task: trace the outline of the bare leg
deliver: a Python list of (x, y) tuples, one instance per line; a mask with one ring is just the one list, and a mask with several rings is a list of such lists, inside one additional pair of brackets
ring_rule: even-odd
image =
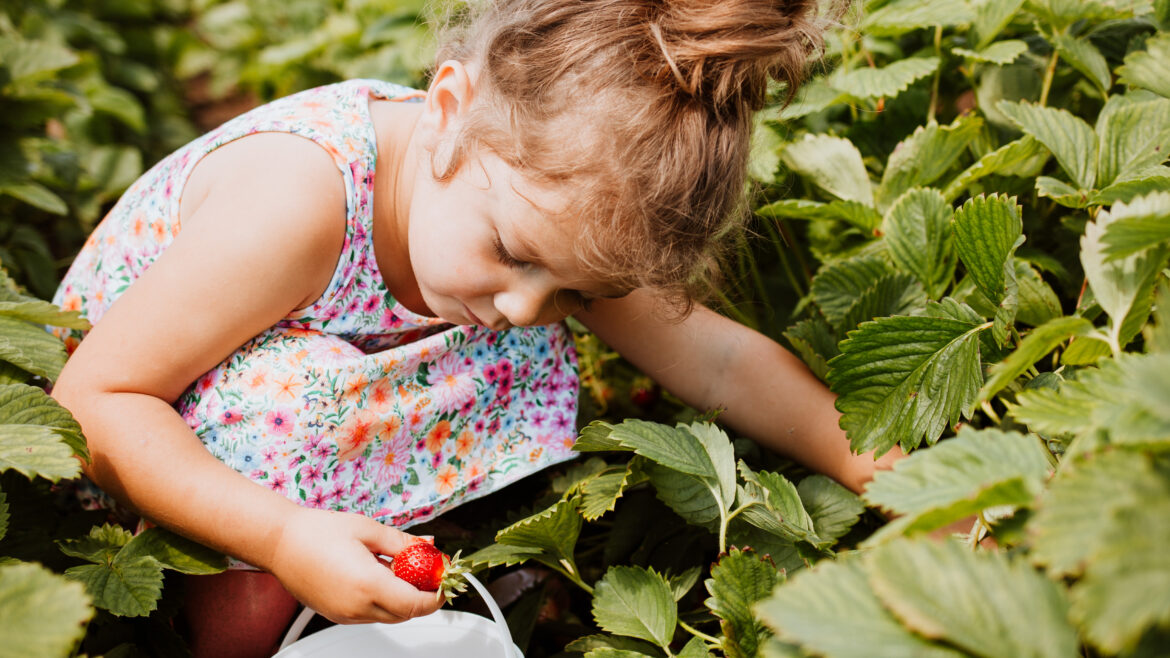
[(254, 571), (230, 570), (219, 574), (207, 576), (189, 576), (185, 578), (186, 596), (183, 617), (188, 629), (188, 639), (194, 658), (266, 658), (274, 653), (299, 606), (297, 600), (270, 574)]

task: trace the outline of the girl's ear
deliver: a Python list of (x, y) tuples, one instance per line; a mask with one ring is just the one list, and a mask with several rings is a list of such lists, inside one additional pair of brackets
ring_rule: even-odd
[(440, 64), (433, 78), (426, 95), (423, 120), (437, 133), (445, 132), (454, 124), (458, 124), (469, 108), (474, 89), (472, 77), (466, 66), (457, 60), (448, 60)]

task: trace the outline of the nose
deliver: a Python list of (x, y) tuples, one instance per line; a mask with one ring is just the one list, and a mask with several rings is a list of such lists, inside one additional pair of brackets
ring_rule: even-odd
[(529, 285), (525, 286), (516, 286), (496, 294), (493, 301), (496, 308), (512, 326), (534, 326), (554, 323), (566, 317), (573, 309), (558, 309), (556, 301), (557, 289), (543, 285)]

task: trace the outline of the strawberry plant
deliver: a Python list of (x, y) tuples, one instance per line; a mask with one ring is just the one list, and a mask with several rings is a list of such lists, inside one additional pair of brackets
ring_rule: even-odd
[[(1170, 644), (1170, 568), (1162, 548), (1170, 538), (1170, 377), (1170, 269), (1170, 90), (1166, 83), (1170, 2), (1133, 0), (875, 0), (861, 4), (853, 28), (834, 30), (825, 73), (805, 86), (794, 102), (759, 123), (753, 171), (761, 189), (756, 210), (763, 242), (746, 248), (732, 268), (741, 287), (727, 295), (729, 312), (788, 343), (836, 394), (841, 423), (855, 452), (899, 448), (911, 454), (855, 496), (822, 476), (807, 475), (787, 464), (754, 468), (743, 446), (712, 424), (597, 421), (584, 429), (575, 449), (591, 457), (554, 482), (553, 504), (498, 530), (494, 543), (468, 557), (479, 569), (538, 564), (579, 588), (587, 628), (564, 648), (589, 656), (1156, 656)], [(655, 549), (664, 517), (688, 529), (671, 540), (692, 558), (667, 557)], [(951, 524), (974, 518), (970, 535), (937, 541)], [(795, 308), (793, 315), (771, 320), (760, 308)]]

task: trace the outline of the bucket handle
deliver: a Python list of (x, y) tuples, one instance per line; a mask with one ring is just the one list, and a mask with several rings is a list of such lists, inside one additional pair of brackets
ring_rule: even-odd
[[(518, 651), (513, 650), (514, 645), (509, 628), (502, 612), (497, 603), (483, 584), (469, 572), (462, 575), (481, 596), (490, 611), (500, 641), (508, 658), (522, 658)], [(278, 650), (283, 650), (297, 640), (309, 622), (316, 613), (312, 608), (305, 606), (287, 632)]]

